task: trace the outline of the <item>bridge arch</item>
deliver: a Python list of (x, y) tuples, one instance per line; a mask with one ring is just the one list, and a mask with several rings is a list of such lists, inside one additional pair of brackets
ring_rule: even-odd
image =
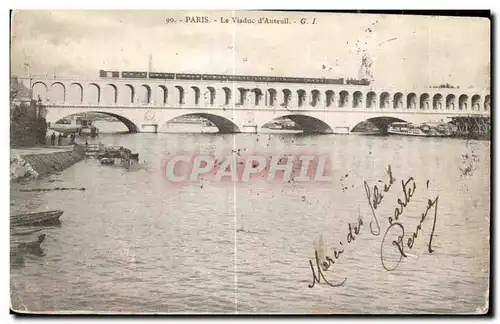
[(393, 108), (396, 109), (401, 109), (404, 107), (403, 102), (403, 95), (401, 92), (397, 92), (394, 94), (393, 101)]
[(277, 97), (277, 91), (273, 88), (269, 88), (267, 91), (269, 100), (268, 101), (268, 105), (271, 106), (275, 106)]
[(387, 92), (382, 92), (382, 94), (380, 96), (380, 108), (382, 109), (389, 108), (390, 106), (390, 94)]
[(433, 96), (433, 110), (442, 110), (443, 106), (443, 97), (442, 95), (438, 93)]
[(48, 93), (48, 89), (47, 84), (41, 81), (36, 81), (38, 82), (33, 83), (32, 88), (33, 98), (39, 99), (37, 98), (39, 97), (43, 99), (47, 99)]
[(366, 104), (366, 108), (371, 109), (373, 109), (377, 107), (377, 95), (375, 92), (371, 91), (367, 93)]
[(297, 90), (297, 103), (298, 107), (302, 107), (306, 101), (306, 91), (302, 89), (298, 89), (300, 90)]
[(283, 101), (282, 106), (287, 107), (290, 105), (291, 98), (292, 94), (291, 90), (287, 89), (284, 89), (282, 90), (283, 94)]
[(53, 103), (65, 103), (66, 99), (66, 88), (64, 84), (60, 82), (54, 82), (51, 84), (50, 91), (50, 98)]
[(347, 91), (343, 90), (339, 93), (339, 100), (338, 107), (343, 108), (348, 106), (349, 100), (349, 94)]
[(118, 90), (116, 85), (114, 84), (106, 84), (104, 87), (102, 99), (103, 103), (108, 104), (117, 104), (118, 100)]
[(446, 96), (446, 110), (455, 110), (456, 102), (456, 98), (454, 94), (450, 94)]
[(219, 133), (239, 133), (240, 131), (239, 127), (234, 123), (230, 120), (224, 117), (218, 115), (205, 113), (192, 113), (190, 114), (182, 114), (169, 119), (166, 121), (160, 124), (160, 128), (161, 127), (173, 120), (180, 117), (187, 117), (194, 116), (202, 118), (209, 120), (213, 124), (219, 129)]
[(422, 93), (420, 97), (420, 109), (423, 110), (429, 110), (429, 105), (430, 97), (428, 93)]
[(112, 113), (110, 112), (98, 110), (94, 110), (92, 111), (88, 111), (77, 113), (76, 113), (65, 115), (50, 117), (46, 120), (52, 123), (50, 124), (55, 124), (62, 119), (64, 119), (72, 116), (81, 115), (88, 113), (97, 113), (113, 117), (115, 118), (124, 124), (128, 129), (131, 133), (139, 132), (139, 128), (134, 121), (133, 121), (128, 118), (121, 115)]
[(291, 114), (287, 115), (283, 115), (275, 118), (266, 122), (259, 127), (261, 127), (275, 120), (285, 118), (289, 119), (296, 123), (305, 134), (326, 134), (333, 133), (332, 128), (325, 122), (317, 118), (306, 115), (300, 114)]
[(133, 104), (135, 101), (135, 89), (133, 85), (129, 84), (124, 84), (123, 98), (121, 98), (120, 102), (124, 104)]
[(464, 94), (462, 94), (459, 98), (459, 110), (467, 110), (468, 107), (467, 106), (468, 96)]
[(146, 105), (151, 103), (151, 89), (149, 85), (143, 84), (140, 88), (139, 100), (140, 104)]
[(87, 96), (86, 94), (87, 103), (92, 104), (99, 104), (101, 101), (101, 89), (99, 85), (95, 83), (90, 83), (88, 86), (88, 91), (89, 95)]
[(490, 95), (486, 95), (485, 97), (484, 106), (484, 111), (489, 111), (490, 109), (491, 101), (490, 103), (491, 98), (490, 100)]
[(167, 105), (168, 101), (168, 90), (166, 86), (162, 85), (158, 85), (157, 90), (156, 101), (157, 105), (158, 103), (164, 105), (164, 106)]
[(250, 91), (253, 93), (253, 102), (252, 104), (256, 106), (259, 106), (263, 94), (261, 90), (259, 88), (255, 88)]
[(321, 97), (320, 91), (316, 89), (315, 89), (311, 91), (311, 103), (310, 103), (312, 107), (315, 107), (320, 103)]
[(407, 109), (410, 110), (415, 110), (417, 106), (417, 98), (416, 94), (412, 92), (407, 95)]
[(82, 104), (83, 102), (83, 87), (80, 83), (74, 82), (69, 85), (67, 90), (66, 101), (71, 104)]
[(477, 94), (476, 94), (472, 96), (471, 101), (471, 109), (475, 111), (479, 111), (481, 110), (480, 107), (481, 96)]
[(238, 105), (242, 105), (241, 106), (245, 105), (246, 101), (246, 97), (247, 95), (248, 89), (242, 88), (244, 87), (240, 87), (237, 89), (239, 93), (239, 100)]
[(335, 94), (334, 91), (330, 90), (327, 90), (325, 93), (325, 105), (326, 107), (330, 107), (334, 104), (335, 96), (334, 98)]
[(182, 105), (186, 102), (185, 101), (184, 89), (182, 86), (176, 85), (175, 88), (177, 89), (176, 94), (176, 99), (175, 104)]
[(200, 102), (201, 92), (199, 88), (200, 87), (195, 86), (191, 86), (191, 88), (193, 91), (194, 105), (199, 105)]
[(208, 99), (208, 103), (211, 107), (212, 106), (215, 104), (216, 94), (216, 90), (214, 87), (208, 86), (207, 88), (206, 99)]
[(224, 105), (229, 105), (232, 96), (231, 89), (230, 89), (227, 87), (223, 87), (224, 95)]
[(350, 130), (351, 131), (356, 128), (359, 124), (367, 122), (371, 123), (380, 130), (381, 133), (387, 133), (388, 126), (392, 123), (395, 122), (407, 122), (407, 121), (400, 118), (393, 117), (387, 116), (381, 116), (379, 117), (375, 117), (362, 120), (354, 125), (353, 126)]
[(353, 106), (351, 107), (356, 108), (361, 108), (362, 106), (362, 93), (359, 91), (355, 91), (353, 94), (353, 103), (352, 101)]

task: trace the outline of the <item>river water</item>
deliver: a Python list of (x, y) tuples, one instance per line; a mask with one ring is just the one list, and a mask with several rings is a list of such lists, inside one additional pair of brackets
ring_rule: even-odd
[[(46, 228), (45, 256), (28, 258), (24, 267), (11, 269), (11, 297), (14, 310), (35, 312), (176, 313), (401, 313), (471, 313), (484, 309), (488, 295), (489, 272), (490, 178), (490, 142), (430, 138), (323, 135), (313, 136), (276, 134), (266, 135), (166, 134), (100, 134), (100, 141), (110, 145), (123, 145), (140, 154), (141, 163), (128, 169), (120, 165), (103, 166), (91, 157), (54, 176), (11, 187), (11, 213), (57, 209), (64, 210), (61, 227)], [(232, 184), (201, 181), (174, 185), (165, 178), (162, 161), (165, 155), (181, 151), (218, 153), (232, 149), (284, 154), (301, 151), (330, 154), (333, 180), (330, 184), (269, 183), (262, 181)], [(414, 177), (415, 193), (399, 218), (405, 229), (405, 239), (415, 231), (427, 206), (428, 199), (439, 198), (431, 254), (428, 247), (433, 225), (434, 211), (424, 220), (413, 247), (395, 270), (386, 272), (381, 261), (381, 244), (398, 199), (404, 199), (401, 181)], [(386, 171), (389, 164), (395, 181), (376, 209), (381, 234), (372, 235), (369, 224), (374, 220), (363, 182), (381, 187), (389, 181)], [(323, 276), (331, 283), (338, 283), (347, 278), (341, 287), (330, 287), (322, 279), (311, 288), (313, 276), (309, 260), (315, 261), (315, 247), (333, 258), (335, 249), (345, 250)], [(19, 192), (23, 188), (50, 188), (54, 187), (86, 187), (84, 191)], [(348, 224), (358, 224), (358, 217), (364, 222), (351, 244), (347, 242)], [(385, 262), (394, 261), (395, 249), (388, 247)]]

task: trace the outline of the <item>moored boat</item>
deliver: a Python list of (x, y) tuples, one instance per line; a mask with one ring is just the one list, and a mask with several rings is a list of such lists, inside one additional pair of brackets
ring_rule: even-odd
[(42, 212), (28, 213), (16, 215), (12, 215), (10, 218), (10, 222), (11, 226), (17, 226), (40, 225), (56, 225), (60, 223), (59, 218), (64, 212), (60, 210), (54, 210), (52, 211)]
[(100, 159), (100, 163), (103, 165), (113, 165), (115, 162), (114, 158), (111, 158), (105, 157)]
[(388, 133), (391, 134), (397, 135), (412, 136), (421, 136), (425, 137), (429, 135), (423, 131), (423, 130), (411, 123), (403, 122), (395, 122), (388, 126)]
[(23, 236), (30, 235), (37, 232), (41, 231), (44, 228), (36, 227), (22, 227), (21, 226), (17, 227), (11, 228), (11, 235), (14, 236)]

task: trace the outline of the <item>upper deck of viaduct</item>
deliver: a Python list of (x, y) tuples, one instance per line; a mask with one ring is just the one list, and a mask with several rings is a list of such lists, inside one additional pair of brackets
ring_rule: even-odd
[(154, 74), (139, 74), (144, 72), (128, 72), (133, 74), (120, 74), (119, 77), (104, 75), (101, 70), (101, 77), (93, 79), (37, 78), (21, 78), (22, 82), (31, 88), (33, 98), (40, 97), (45, 105), (90, 107), (101, 106), (114, 107), (181, 108), (219, 108), (252, 110), (267, 109), (277, 110), (282, 109), (302, 109), (315, 111), (336, 110), (376, 110), (385, 111), (395, 109), (409, 111), (443, 111), (472, 114), (490, 114), (491, 100), (489, 90), (449, 88), (420, 88), (416, 89), (384, 88), (377, 88), (367, 84), (366, 80), (355, 80), (312, 78), (285, 78), (275, 77), (211, 75), (191, 74), (156, 73), (161, 78), (153, 78)]

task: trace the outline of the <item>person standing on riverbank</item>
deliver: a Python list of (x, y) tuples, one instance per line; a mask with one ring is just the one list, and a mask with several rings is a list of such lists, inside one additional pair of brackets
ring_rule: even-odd
[(58, 146), (61, 146), (62, 144), (62, 134), (59, 134), (58, 139)]
[(55, 144), (55, 142), (56, 136), (54, 131), (51, 136), (51, 145), (54, 146)]

